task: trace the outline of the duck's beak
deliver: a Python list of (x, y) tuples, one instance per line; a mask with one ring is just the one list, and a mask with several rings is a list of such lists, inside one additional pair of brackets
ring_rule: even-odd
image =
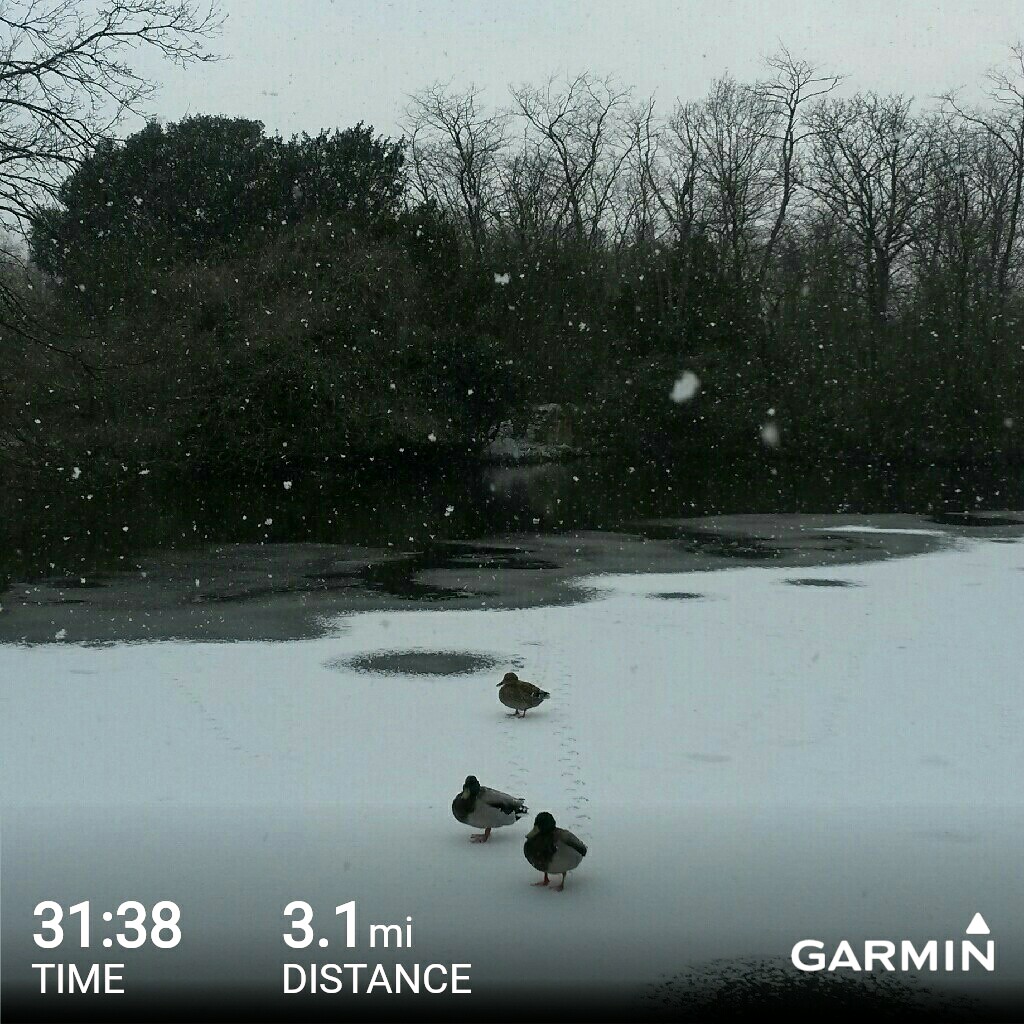
[(468, 788), (464, 787), (461, 794), (463, 798), (468, 799), (470, 795)]
[(537, 827), (533, 827), (527, 835), (526, 839), (531, 839), (535, 837), (540, 833)]

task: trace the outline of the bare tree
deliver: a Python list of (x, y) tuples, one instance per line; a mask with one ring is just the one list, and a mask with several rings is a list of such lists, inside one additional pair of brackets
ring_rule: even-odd
[(869, 315), (875, 323), (884, 323), (889, 314), (893, 279), (899, 258), (912, 242), (916, 211), (922, 199), (928, 135), (912, 115), (910, 101), (901, 96), (882, 96), (870, 92), (844, 100), (820, 100), (809, 117), (814, 137), (809, 172), (802, 182), (856, 241), (855, 259), (863, 284), (863, 295)]
[(653, 124), (651, 116), (646, 116), (643, 124), (638, 126), (638, 138), (654, 141), (644, 146), (641, 155), (642, 167), (653, 195), (670, 231), (679, 242), (685, 244), (708, 216), (704, 203), (706, 192), (699, 187), (702, 152), (700, 137), (695, 127), (697, 104), (678, 104), (668, 121), (660, 126)]
[(762, 251), (759, 278), (763, 284), (785, 228), (790, 208), (799, 185), (799, 164), (802, 146), (811, 133), (804, 120), (807, 105), (834, 91), (842, 80), (842, 76), (820, 74), (815, 66), (795, 57), (784, 47), (766, 61), (771, 75), (755, 87), (773, 112), (774, 135), (772, 140), (776, 146), (775, 216)]
[(500, 189), (500, 162), (506, 142), (508, 116), (503, 113), (488, 113), (483, 108), (480, 90), (473, 86), (458, 94), (444, 85), (436, 84), (412, 95), (406, 115), (413, 188), (423, 202), (434, 202), (466, 223), (472, 242), (478, 251), (482, 249), (488, 225), (495, 211)]
[(500, 166), (501, 190), (500, 210), (497, 216), (503, 230), (520, 250), (529, 254), (542, 240), (559, 235), (561, 193), (553, 156), (531, 138), (524, 137), (518, 150), (510, 152)]
[(798, 189), (801, 150), (812, 132), (804, 117), (810, 103), (834, 90), (841, 80), (839, 76), (820, 74), (812, 64), (795, 58), (785, 49), (766, 60), (770, 75), (753, 85), (739, 83), (727, 75), (714, 82), (708, 96), (703, 101), (678, 104), (670, 119), (658, 133), (657, 154), (648, 164), (653, 191), (679, 238), (689, 238), (697, 225), (709, 232), (726, 258), (734, 279), (760, 290), (772, 264)]
[[(109, 0), (96, 4), (73, 0), (0, 0), (0, 216), (15, 236), (40, 205), (53, 198), (62, 178), (102, 139), (111, 137), (127, 114), (141, 111), (155, 88), (134, 66), (130, 58), (136, 50), (147, 47), (179, 66), (214, 59), (204, 46), (221, 21), (215, 4), (185, 0)], [(15, 288), (5, 284), (0, 285), (0, 322), (11, 332), (42, 342), (30, 326), (31, 319)], [(5, 255), (13, 260), (22, 254), (8, 245)]]
[(611, 205), (609, 230), (611, 243), (619, 251), (629, 244), (649, 242), (654, 236), (658, 215), (657, 205), (645, 168), (651, 159), (657, 145), (653, 99), (640, 105), (632, 106), (625, 118), (629, 139), (626, 159), (623, 165), (619, 200)]
[(550, 79), (544, 87), (519, 86), (511, 89), (514, 107), (525, 120), (534, 137), (550, 153), (559, 178), (565, 223), (573, 239), (590, 243), (598, 242), (605, 227), (633, 142), (628, 123), (630, 89), (621, 87), (612, 77), (603, 78), (582, 74), (561, 85)]
[(1009, 161), (1010, 167), (1008, 202), (1005, 211), (1005, 231), (1001, 232), (997, 261), (997, 291), (1002, 301), (1006, 300), (1012, 287), (1024, 199), (1024, 44), (1018, 42), (1011, 49), (1011, 56), (1006, 67), (991, 69), (986, 75), (990, 105), (988, 109), (974, 109), (963, 106), (954, 93), (947, 93), (942, 98), (947, 109), (962, 121), (983, 131), (1001, 147)]
[(753, 264), (752, 258), (774, 206), (775, 167), (773, 138), (776, 131), (774, 106), (754, 87), (739, 83), (727, 75), (714, 82), (707, 98), (693, 109), (693, 129), (700, 141), (701, 151), (700, 167), (711, 197), (710, 224), (735, 281), (742, 281)]
[(928, 148), (927, 181), (917, 213), (912, 245), (915, 273), (919, 286), (927, 292), (929, 301), (962, 325), (974, 309), (985, 315), (992, 301), (1001, 302), (1000, 271), (1010, 229), (1015, 178), (1012, 158), (991, 134), (957, 116), (934, 115), (926, 124), (931, 140)]

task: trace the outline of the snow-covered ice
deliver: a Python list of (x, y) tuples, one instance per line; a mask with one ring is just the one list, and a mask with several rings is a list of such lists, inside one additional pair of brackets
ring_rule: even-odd
[[(983, 913), (999, 946), (1000, 980), (1024, 980), (1024, 903), (1017, 866), (1024, 841), (1021, 640), (1024, 611), (1024, 544), (961, 539), (932, 554), (852, 565), (589, 577), (578, 582), (599, 595), (586, 603), (503, 611), (413, 610), (348, 615), (328, 637), (293, 642), (0, 646), (5, 871), (21, 871), (17, 898), (110, 891), (126, 898), (191, 898), (194, 919), (217, 912), (203, 935), (266, 934), (264, 952), (239, 958), (237, 971), (261, 976), (284, 958), (280, 910), (292, 898), (329, 908), (353, 898), (367, 921), (415, 920), (418, 958), (472, 962), (475, 991), (510, 977), (567, 984), (599, 976), (639, 985), (717, 956), (785, 956), (798, 938), (960, 938), (975, 912)], [(529, 886), (537, 877), (521, 855), (529, 819), (477, 847), (450, 814), (450, 801), (469, 772), (486, 784), (525, 796), (532, 814), (547, 809), (588, 843), (590, 852), (561, 895)], [(502, 670), (451, 677), (375, 675), (344, 667), (349, 660), (382, 651), (472, 651), (495, 657), (552, 692), (552, 699), (522, 720), (509, 719), (495, 696)], [(794, 577), (848, 586), (791, 586)]]

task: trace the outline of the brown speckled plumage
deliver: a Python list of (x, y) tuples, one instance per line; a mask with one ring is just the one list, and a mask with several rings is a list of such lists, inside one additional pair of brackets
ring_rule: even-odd
[(507, 672), (499, 685), (498, 696), (502, 704), (513, 709), (514, 717), (525, 717), (526, 711), (537, 706), (550, 697), (548, 692), (527, 681), (519, 679), (515, 672)]

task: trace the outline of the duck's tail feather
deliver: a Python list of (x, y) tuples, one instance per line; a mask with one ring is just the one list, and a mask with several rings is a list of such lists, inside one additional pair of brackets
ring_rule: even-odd
[(488, 801), (492, 806), (497, 808), (505, 814), (510, 814), (515, 815), (516, 820), (529, 812), (524, 798), (508, 796), (500, 793), (498, 799), (492, 798)]
[(522, 817), (528, 813), (528, 808), (523, 797), (512, 797), (506, 808), (506, 813), (512, 813), (517, 821)]

